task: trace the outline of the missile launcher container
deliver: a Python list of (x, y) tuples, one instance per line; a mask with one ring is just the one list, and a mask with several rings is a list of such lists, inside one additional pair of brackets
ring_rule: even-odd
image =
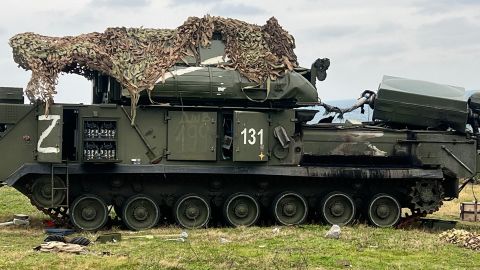
[(423, 81), (406, 79), (388, 76), (384, 76), (379, 88), (375, 102), (375, 108), (373, 118), (403, 125), (424, 128), (440, 128), (450, 127), (464, 133), (467, 122), (468, 108), (464, 88), (446, 85), (441, 85)]

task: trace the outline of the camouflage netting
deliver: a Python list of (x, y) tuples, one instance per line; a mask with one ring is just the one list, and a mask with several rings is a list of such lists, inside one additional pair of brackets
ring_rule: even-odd
[(78, 74), (91, 79), (95, 71), (114, 77), (121, 85), (129, 91), (132, 98), (132, 114), (141, 91), (153, 89), (155, 83), (163, 78), (166, 72), (176, 63), (189, 56), (199, 59), (198, 46), (208, 47), (214, 31), (221, 33), (226, 46), (225, 53), (231, 60), (230, 64), (221, 66), (237, 70), (251, 81), (262, 83), (268, 78), (273, 80), (298, 65), (296, 56), (293, 51), (295, 45), (293, 37), (280, 26), (274, 17), (268, 20), (265, 25), (260, 26), (229, 18), (207, 16), (202, 18), (191, 17), (182, 25), (175, 29), (109, 28), (103, 33), (96, 32), (77, 36), (55, 37), (48, 37), (29, 32), (16, 35), (10, 39), (10, 45), (13, 49), (14, 60), (23, 68), (32, 71), (32, 77), (25, 90), (26, 94), (31, 101), (42, 100), (46, 105), (46, 114), (49, 106), (53, 102), (58, 76), (61, 72)]

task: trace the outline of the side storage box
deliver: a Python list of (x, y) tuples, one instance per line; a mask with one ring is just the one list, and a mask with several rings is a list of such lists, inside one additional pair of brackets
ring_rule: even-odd
[(465, 202), (460, 204), (460, 217), (462, 221), (480, 222), (480, 203), (476, 202)]
[(387, 122), (415, 126), (425, 128), (443, 128), (450, 127), (461, 132), (465, 132), (468, 111), (467, 108), (467, 102), (464, 97), (465, 92), (464, 88), (439, 84), (423, 81), (400, 78), (388, 76), (384, 76), (378, 90), (373, 115), (373, 119), (383, 120)]
[(186, 160), (211, 161), (215, 161), (217, 157), (216, 147), (217, 139), (217, 112), (181, 111), (169, 111), (168, 116), (168, 153), (167, 160)]

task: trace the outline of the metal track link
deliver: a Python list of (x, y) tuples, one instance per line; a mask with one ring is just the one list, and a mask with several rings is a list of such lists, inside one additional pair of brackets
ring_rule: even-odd
[(69, 224), (70, 224), (70, 219), (68, 213), (68, 209), (64, 208), (65, 207), (51, 208), (45, 208), (37, 207), (37, 209), (38, 209), (51, 218), (57, 226), (63, 226)]
[(64, 207), (48, 208), (41, 207), (35, 204), (33, 200), (30, 197), (30, 200), (31, 204), (46, 215), (50, 217), (54, 222), (57, 226), (62, 226), (71, 224), (70, 223), (70, 218), (68, 212), (68, 208)]

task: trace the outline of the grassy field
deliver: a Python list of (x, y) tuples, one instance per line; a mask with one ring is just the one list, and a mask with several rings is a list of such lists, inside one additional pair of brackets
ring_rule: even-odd
[[(26, 198), (11, 188), (5, 187), (0, 189), (0, 222), (10, 220), (14, 213), (29, 214), (32, 218), (32, 225), (26, 228), (14, 227), (0, 227), (0, 269), (339, 269), (343, 268), (360, 269), (480, 269), (480, 253), (453, 245), (444, 243), (438, 239), (438, 233), (418, 228), (403, 230), (373, 228), (363, 225), (342, 228), (341, 238), (337, 240), (323, 238), (329, 227), (320, 225), (308, 225), (296, 227), (281, 227), (275, 231), (274, 227), (230, 228), (214, 228), (188, 231), (189, 237), (185, 243), (165, 240), (165, 235), (178, 235), (182, 230), (176, 227), (159, 228), (139, 233), (121, 231), (122, 236), (139, 235), (151, 235), (154, 239), (135, 238), (125, 239), (119, 243), (97, 244), (89, 246), (89, 253), (81, 255), (33, 252), (33, 248), (43, 242), (45, 235), (42, 229), (41, 222), (45, 217), (34, 209)], [(459, 201), (473, 201), (471, 190), (469, 186), (462, 194), (461, 199), (446, 203), (434, 217), (458, 220)], [(460, 222), (456, 226), (480, 233), (480, 224)], [(96, 239), (98, 234), (82, 233), (91, 240)], [(480, 186), (475, 186), (476, 194), (480, 195)]]

